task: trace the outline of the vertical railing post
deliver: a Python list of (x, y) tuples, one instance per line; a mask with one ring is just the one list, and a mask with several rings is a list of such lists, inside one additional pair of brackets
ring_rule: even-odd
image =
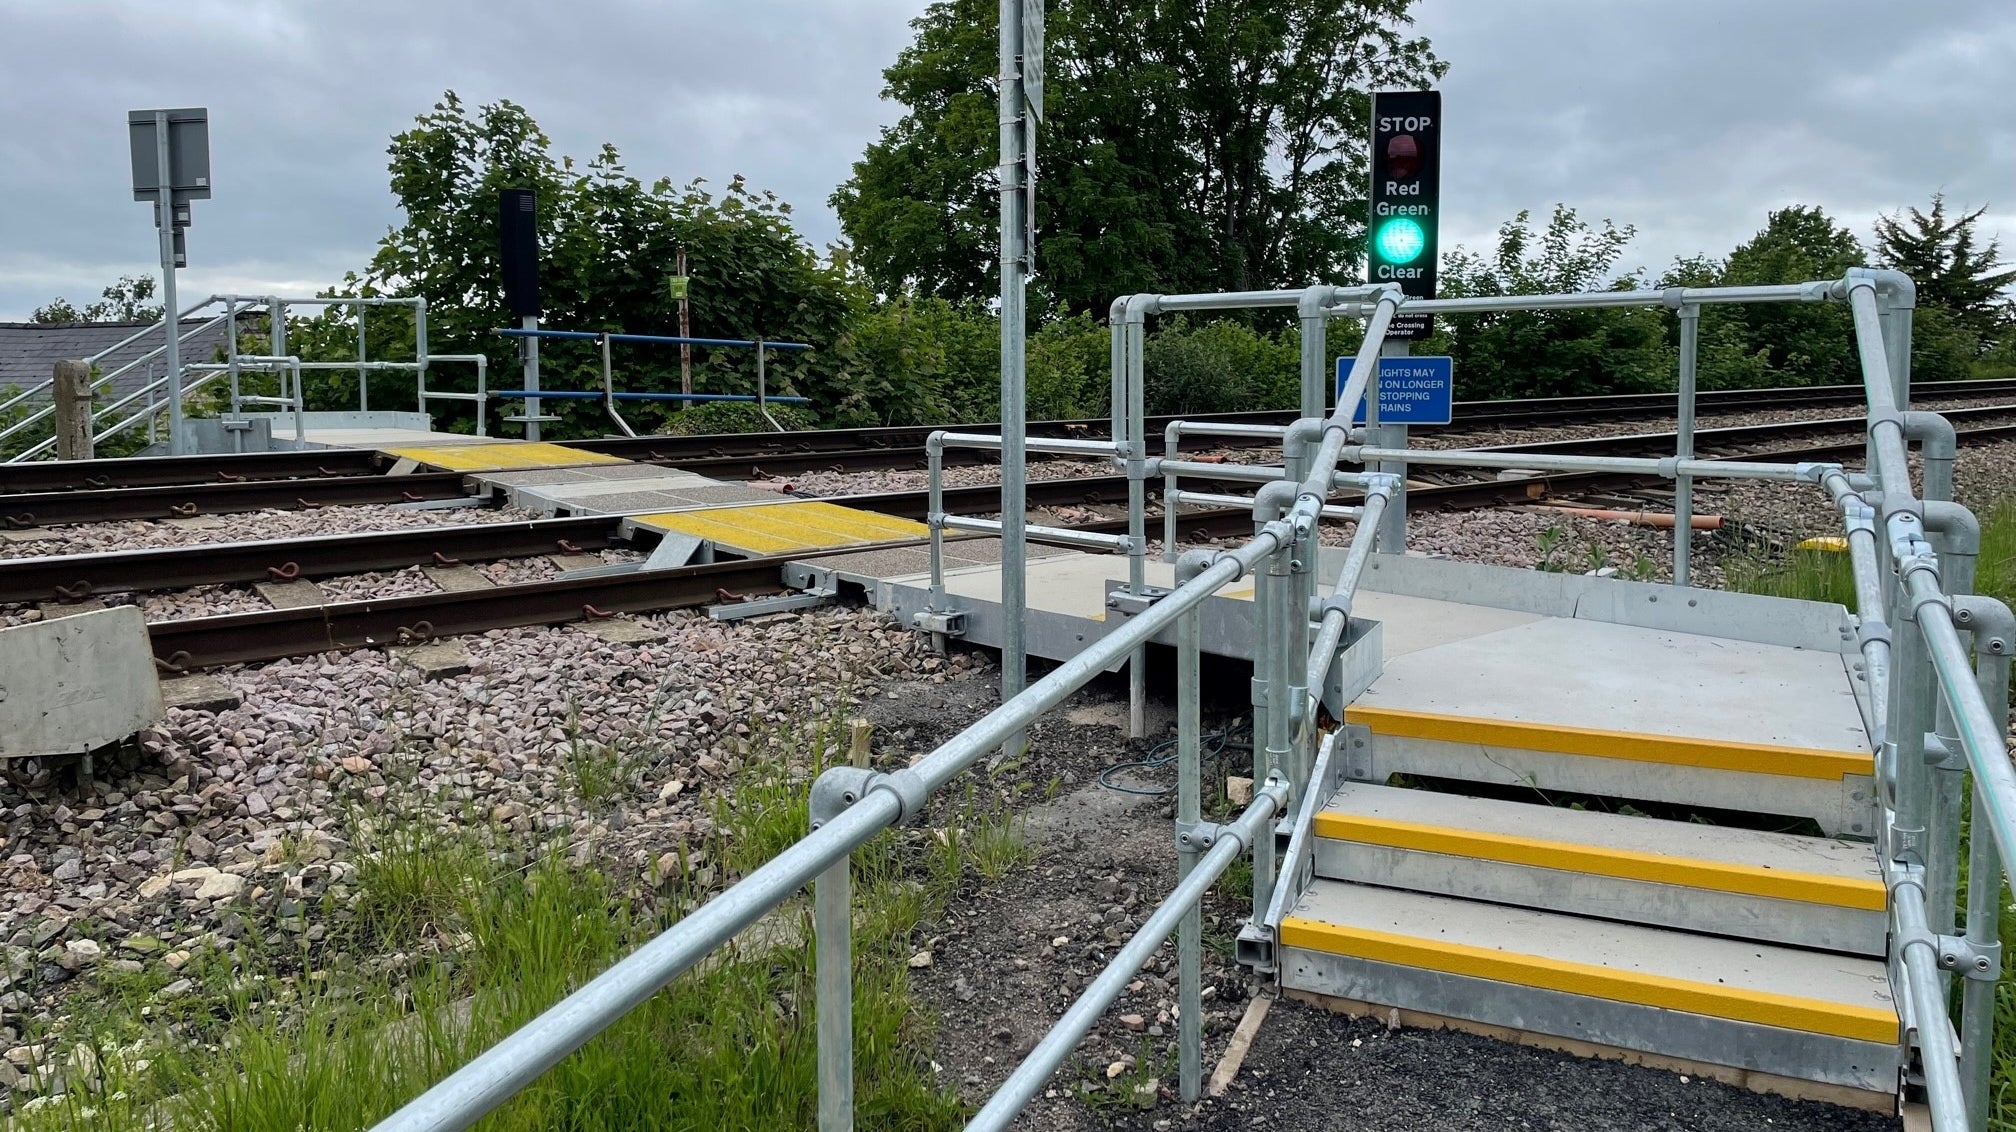
[(429, 366), (429, 349), (427, 327), (427, 310), (425, 297), (421, 297), (414, 300), (414, 330), (416, 373), (416, 387), (418, 399), (417, 410), (424, 414), (426, 410), (426, 383)]
[[(1998, 849), (1979, 783), (1974, 784), (1966, 906), (1965, 937), (1972, 953), (1985, 959), (1986, 969), (1964, 973), (1961, 1008), (1962, 1083), (1970, 1129), (1986, 1129), (1989, 1108), (1997, 982), (2002, 972), (1999, 921), (2003, 876)], [(1974, 631), (1977, 680), (1986, 703), (1996, 719), (2007, 719), (2012, 649), (2016, 649), (2016, 640), (2006, 639), (2010, 627), (2004, 610), (1992, 637), (1980, 616), (1967, 617)], [(1956, 603), (1956, 612), (1973, 613), (1967, 603)]]
[(842, 858), (819, 875), (814, 885), (815, 972), (818, 1055), (818, 1132), (850, 1132), (853, 1125), (853, 1069), (851, 915), (851, 856)]
[[(1180, 496), (1179, 477), (1174, 471), (1165, 471), (1163, 478), (1164, 495), (1163, 502), (1163, 561), (1174, 564), (1178, 559), (1178, 521), (1177, 506)], [(1176, 460), (1180, 450), (1180, 429), (1173, 423), (1165, 434), (1164, 462)]]
[(359, 398), (359, 412), (368, 412), (368, 389), (369, 371), (366, 367), (367, 361), (366, 312), (369, 304), (359, 302), (356, 306), (357, 328), (357, 343)]
[[(1134, 596), (1145, 592), (1146, 517), (1146, 488), (1145, 381), (1142, 355), (1146, 321), (1130, 319), (1128, 323), (1129, 343), (1128, 361), (1129, 371), (1127, 417), (1128, 446), (1127, 467), (1129, 506), (1128, 592)], [(1146, 649), (1145, 645), (1134, 649), (1129, 661), (1129, 737), (1138, 739), (1146, 736)]]
[[(1406, 479), (1409, 469), (1405, 461), (1384, 461), (1375, 470), (1392, 474), (1398, 479), (1379, 522), (1377, 550), (1389, 554), (1404, 554), (1407, 525)], [(1374, 443), (1387, 448), (1404, 449), (1408, 446), (1409, 430), (1406, 424), (1375, 425), (1375, 413), (1381, 393), (1382, 375), (1375, 371), (1366, 387), (1367, 432), (1374, 435)], [(1380, 357), (1409, 357), (1412, 344), (1406, 339), (1389, 339), (1381, 346)]]
[(945, 598), (943, 529), (944, 523), (942, 472), (943, 468), (943, 447), (941, 434), (934, 432), (927, 440), (927, 524), (929, 531), (929, 608), (934, 611), (942, 610)]
[[(1191, 874), (1201, 854), (1193, 838), (1183, 836), (1201, 822), (1201, 616), (1194, 607), (1180, 616), (1177, 625), (1177, 726), (1178, 770), (1176, 824), (1178, 833), (1179, 883)], [(1189, 905), (1178, 927), (1179, 994), (1178, 999), (1179, 1069), (1180, 1092), (1185, 1104), (1194, 1102), (1200, 1097), (1202, 1077), (1201, 912), (1199, 903)], [(1188, 581), (1179, 565), (1177, 584)]]
[(227, 297), (226, 325), (227, 331), (227, 363), (229, 372), (231, 413), (235, 417), (242, 413), (241, 399), (240, 368), (236, 314), (238, 303), (236, 296)]
[[(1686, 304), (1679, 308), (1679, 362), (1676, 443), (1676, 458), (1689, 461), (1694, 457), (1696, 416), (1696, 401), (1700, 307), (1696, 304)], [(1685, 587), (1691, 584), (1691, 538), (1693, 515), (1693, 476), (1677, 475), (1675, 479), (1673, 585)]]

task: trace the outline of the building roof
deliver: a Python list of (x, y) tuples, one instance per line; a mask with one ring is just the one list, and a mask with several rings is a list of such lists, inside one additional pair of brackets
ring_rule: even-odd
[[(48, 323), (0, 323), (0, 388), (28, 389), (51, 379), (56, 361), (93, 357), (143, 328), (158, 325), (148, 322)], [(226, 328), (221, 324), (185, 340), (181, 351), (184, 361), (210, 361), (227, 345)], [(99, 361), (98, 368), (106, 374), (162, 345), (162, 337), (157, 331)], [(163, 372), (159, 357), (112, 382), (115, 392), (122, 395), (140, 388)], [(182, 323), (184, 335), (203, 325), (208, 319), (185, 319)]]

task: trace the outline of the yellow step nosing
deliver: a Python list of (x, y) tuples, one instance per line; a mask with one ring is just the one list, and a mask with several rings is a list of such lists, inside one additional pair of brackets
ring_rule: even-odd
[(1588, 997), (1886, 1045), (1896, 1041), (1899, 1023), (1894, 1010), (1841, 1003), (1561, 960), (1289, 916), (1280, 923), (1280, 943), (1285, 946)]
[(1367, 725), (1375, 735), (1510, 748), (1551, 753), (1831, 781), (1873, 773), (1873, 756), (1862, 751), (1800, 747), (1579, 727), (1561, 724), (1471, 717), (1358, 704), (1346, 709), (1345, 722)]
[(1417, 823), (1326, 810), (1316, 814), (1314, 832), (1323, 838), (1650, 883), (1657, 883), (1880, 913), (1887, 908), (1885, 887), (1877, 877), (1858, 878), (1789, 871), (1696, 858), (1681, 858), (1632, 850)]

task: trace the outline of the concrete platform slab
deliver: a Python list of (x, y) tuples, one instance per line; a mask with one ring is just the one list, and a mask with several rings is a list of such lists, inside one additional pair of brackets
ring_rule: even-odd
[(102, 600), (88, 598), (80, 601), (40, 603), (37, 607), (43, 621), (99, 611), (108, 608)]
[[(1843, 655), (1592, 621), (1543, 617), (1386, 657), (1385, 673), (1356, 705), (1369, 719), (1374, 712), (1417, 713), (1642, 735), (1677, 737), (1868, 756), (1868, 739)], [(1441, 610), (1445, 616), (1486, 618), (1495, 611), (1462, 606)], [(1388, 634), (1406, 634), (1408, 618), (1395, 617)], [(1412, 599), (1421, 610), (1454, 604)]]

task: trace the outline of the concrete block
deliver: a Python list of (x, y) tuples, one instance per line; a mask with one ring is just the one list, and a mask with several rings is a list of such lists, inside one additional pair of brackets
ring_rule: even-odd
[(304, 579), (281, 583), (267, 582), (257, 583), (253, 588), (276, 609), (315, 607), (327, 604), (326, 596), (315, 583)]
[(604, 558), (598, 554), (557, 554), (549, 556), (551, 561), (560, 571), (565, 571), (596, 568), (608, 565)]
[(228, 526), (223, 519), (212, 516), (200, 516), (171, 518), (159, 521), (170, 527), (185, 530), (207, 530), (222, 529)]
[(395, 647), (390, 651), (394, 658), (419, 670), (425, 679), (434, 680), (446, 679), (467, 673), (470, 669), (469, 657), (461, 645), (451, 642), (434, 642), (415, 646)]
[(242, 697), (215, 676), (198, 673), (162, 680), (159, 685), (164, 706), (189, 710), (222, 711), (237, 707), (242, 703)]
[(580, 623), (579, 628), (609, 643), (642, 643), (663, 640), (665, 635), (656, 628), (641, 622), (619, 617)]
[(94, 612), (108, 608), (103, 601), (88, 598), (82, 601), (65, 603), (42, 603), (37, 606), (44, 621), (85, 613)]
[(495, 583), (475, 567), (459, 564), (451, 566), (431, 566), (422, 568), (424, 573), (444, 592), (460, 592), (493, 588)]
[(13, 758), (89, 752), (132, 736), (161, 718), (163, 705), (144, 616), (136, 606), (121, 606), (0, 629), (0, 757)]
[(53, 540), (60, 537), (58, 533), (44, 528), (34, 527), (20, 530), (0, 530), (0, 541), (11, 543), (27, 543)]

